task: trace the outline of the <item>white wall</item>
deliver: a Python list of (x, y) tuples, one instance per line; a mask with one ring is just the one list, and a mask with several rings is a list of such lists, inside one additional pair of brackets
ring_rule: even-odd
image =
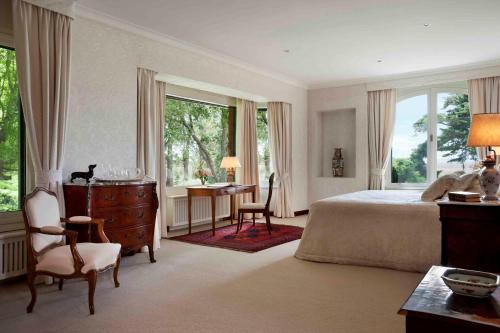
[[(310, 163), (309, 168), (309, 189), (308, 194), (310, 203), (314, 201), (335, 195), (366, 189), (368, 182), (367, 117), (367, 94), (365, 85), (356, 85), (352, 86), (311, 90), (308, 93), (309, 127), (309, 141), (310, 145), (309, 154)], [(323, 127), (321, 114), (326, 111), (345, 110), (347, 109), (355, 109), (355, 175), (354, 177), (323, 177), (322, 167), (324, 159), (330, 157), (323, 157), (322, 128)], [(331, 125), (336, 128), (342, 124)], [(343, 117), (338, 117), (338, 119), (343, 119)]]
[(160, 73), (207, 83), (264, 97), (268, 100), (284, 101), (293, 104), (293, 168), (294, 210), (308, 209), (307, 190), (308, 186), (307, 143), (307, 92), (304, 88), (296, 86), (190, 51), (183, 49), (82, 17), (76, 17), (73, 26), (73, 39), (71, 95), (67, 134), (64, 176), (75, 170), (85, 170), (87, 165), (94, 162), (98, 164), (111, 163), (119, 167), (131, 167), (136, 165), (136, 75), (137, 67), (143, 67), (155, 70)]

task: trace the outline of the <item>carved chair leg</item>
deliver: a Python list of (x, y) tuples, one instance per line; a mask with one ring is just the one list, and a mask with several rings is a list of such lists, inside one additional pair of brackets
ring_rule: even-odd
[(266, 212), (265, 217), (266, 215), (266, 224), (269, 235), (271, 235), (271, 231), (272, 229), (271, 225), (270, 216), (269, 212)]
[(241, 214), (242, 213), (238, 212), (238, 217), (237, 228), (236, 233), (239, 233), (241, 226), (240, 227), (241, 220), (240, 222), (241, 218)]
[(63, 289), (63, 285), (64, 281), (61, 277), (59, 280), (58, 287), (58, 289), (61, 290)]
[(87, 276), (89, 289), (88, 292), (88, 297), (90, 314), (93, 315), (94, 313), (94, 297), (97, 279), (97, 272), (94, 270), (88, 272), (88, 278)]
[(121, 261), (121, 256), (119, 255), (113, 271), (113, 275), (115, 287), (117, 288), (121, 285), (120, 284), (118, 280), (118, 273)]
[(151, 263), (155, 263), (156, 261), (154, 257), (153, 244), (148, 244), (148, 249), (150, 261)]
[(27, 279), (29, 290), (30, 288), (31, 296), (31, 300), (28, 306), (27, 307), (27, 313), (31, 313), (36, 302), (37, 296), (34, 280), (35, 280), (35, 274), (29, 273), (28, 274)]

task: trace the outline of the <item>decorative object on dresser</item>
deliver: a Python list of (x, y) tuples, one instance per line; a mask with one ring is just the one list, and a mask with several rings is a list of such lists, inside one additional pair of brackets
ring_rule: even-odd
[(266, 225), (269, 235), (271, 235), (272, 228), (270, 218), (270, 204), (272, 196), (273, 187), (274, 179), (274, 173), (272, 173), (269, 178), (268, 195), (266, 203), (258, 203), (254, 202), (250, 203), (241, 203), (238, 210), (238, 223), (236, 233), (240, 231), (243, 225), (244, 215), (246, 213), (251, 213), (253, 217), (253, 225), (255, 226), (255, 213), (261, 213), (265, 216), (266, 220)]
[[(120, 244), (110, 243), (104, 232), (102, 219), (94, 219), (88, 218), (72, 219), (74, 223), (78, 223), (82, 225), (91, 225), (95, 227), (97, 238), (95, 243), (77, 243), (77, 232), (62, 228), (62, 222), (69, 222), (60, 217), (58, 202), (55, 194), (42, 188), (37, 188), (26, 197), (23, 206), (23, 214), (26, 228), (27, 252), (28, 265), (27, 270), (27, 279), (31, 294), (31, 301), (27, 308), (28, 313), (32, 312), (37, 298), (35, 286), (35, 276), (40, 275), (51, 276), (59, 279), (59, 290), (62, 290), (64, 279), (83, 278), (88, 281), (89, 289), (89, 312), (94, 315), (94, 295), (98, 273), (114, 268), (113, 274), (115, 287), (119, 287), (118, 274), (120, 263)], [(69, 244), (64, 246), (64, 236)]]
[[(500, 174), (495, 167), (496, 163), (496, 151), (492, 149), (492, 146), (500, 146), (500, 114), (492, 113), (486, 113), (482, 114), (476, 114), (472, 116), (470, 130), (467, 145), (471, 147), (488, 147), (488, 155), (482, 163), (484, 168), (481, 170), (480, 179), (481, 188), (486, 195), (482, 198), (485, 200), (490, 200), (494, 201), (498, 200), (497, 194), (500, 184)], [(493, 152), (493, 156), (491, 156), (490, 152)]]
[(225, 156), (227, 157), (223, 157), (222, 162), (221, 160), (220, 168), (226, 169), (227, 175), (227, 180), (230, 184), (234, 183), (234, 179), (235, 173), (236, 168), (240, 168), (241, 166), (238, 157), (234, 156)]
[(71, 183), (73, 183), (73, 180), (80, 178), (80, 179), (84, 179), (86, 181), (87, 185), (94, 176), (94, 169), (95, 169), (97, 165), (95, 164), (93, 164), (88, 166), (89, 171), (87, 172), (73, 172), (71, 175)]
[[(148, 246), (150, 261), (155, 263), (153, 247), (156, 213), (158, 206), (158, 201), (155, 181), (139, 181), (141, 182), (91, 183), (87, 185), (71, 184), (64, 184), (64, 189), (66, 212), (67, 216), (82, 215), (104, 219), (104, 229), (109, 239), (122, 245), (122, 253), (127, 254), (136, 252), (144, 246)], [(89, 234), (88, 229), (70, 223), (67, 227), (78, 232), (78, 242), (84, 242), (95, 237), (94, 229)]]
[(500, 202), (484, 202), (478, 203), (443, 201), (438, 202), (440, 209), (440, 218), (442, 226), (441, 238), (441, 264), (444, 266), (452, 266), (460, 268), (497, 273), (500, 273)]
[(490, 298), (485, 300), (481, 299), (469, 298), (453, 294), (451, 290), (447, 287), (441, 277), (448, 268), (446, 267), (432, 266), (418, 286), (399, 310), (398, 314), (406, 316), (406, 333), (437, 332), (480, 333), (491, 333), (500, 331), (500, 309), (498, 305), (500, 302), (500, 294), (498, 290), (490, 296)]
[(481, 195), (480, 193), (464, 191), (454, 191), (448, 193), (448, 197), (450, 201), (471, 202), (480, 202), (481, 200)]
[(498, 287), (500, 283), (500, 276), (490, 273), (470, 270), (456, 269), (448, 269), (443, 273), (442, 278), (445, 284), (455, 293), (459, 295), (481, 298), (489, 297)]
[(334, 154), (332, 160), (332, 171), (333, 177), (343, 177), (344, 164), (343, 153), (343, 149), (341, 148), (334, 148)]

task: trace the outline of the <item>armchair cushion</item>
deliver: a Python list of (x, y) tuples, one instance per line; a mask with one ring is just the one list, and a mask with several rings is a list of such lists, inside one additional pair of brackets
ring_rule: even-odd
[[(121, 245), (117, 243), (76, 243), (77, 250), (84, 261), (84, 265), (80, 271), (84, 274), (91, 270), (99, 270), (111, 265), (115, 264), (121, 249)], [(38, 263), (36, 266), (36, 271), (46, 271), (63, 275), (70, 275), (74, 273), (74, 263), (69, 244), (51, 249), (38, 258)]]
[(241, 204), (240, 204), (239, 208), (244, 209), (264, 209), (265, 207), (265, 203), (243, 203)]
[(91, 217), (87, 216), (73, 216), (69, 218), (69, 221), (74, 222), (82, 222), (80, 223), (86, 222), (90, 222), (92, 220)]
[(43, 232), (52, 233), (60, 233), (64, 231), (65, 229), (59, 226), (44, 226), (39, 229)]
[[(39, 191), (31, 198), (26, 203), (26, 212), (30, 226), (40, 228), (48, 226), (61, 227), (61, 226), (58, 202), (56, 197), (43, 191)], [(32, 246), (35, 251), (39, 252), (54, 243), (58, 243), (62, 241), (62, 236), (56, 236), (37, 233), (31, 233), (32, 241)]]

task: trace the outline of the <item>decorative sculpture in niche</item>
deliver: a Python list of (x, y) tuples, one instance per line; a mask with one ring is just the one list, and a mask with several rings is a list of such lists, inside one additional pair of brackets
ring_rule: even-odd
[(332, 167), (333, 177), (343, 177), (344, 164), (342, 148), (334, 148), (334, 153), (332, 161)]
[(96, 168), (96, 164), (94, 164), (88, 166), (89, 170), (88, 172), (73, 172), (71, 175), (71, 181), (69, 182), (73, 183), (73, 180), (76, 179), (81, 178), (79, 179), (84, 179), (88, 185), (90, 178), (91, 180), (94, 176), (94, 172), (92, 171)]

